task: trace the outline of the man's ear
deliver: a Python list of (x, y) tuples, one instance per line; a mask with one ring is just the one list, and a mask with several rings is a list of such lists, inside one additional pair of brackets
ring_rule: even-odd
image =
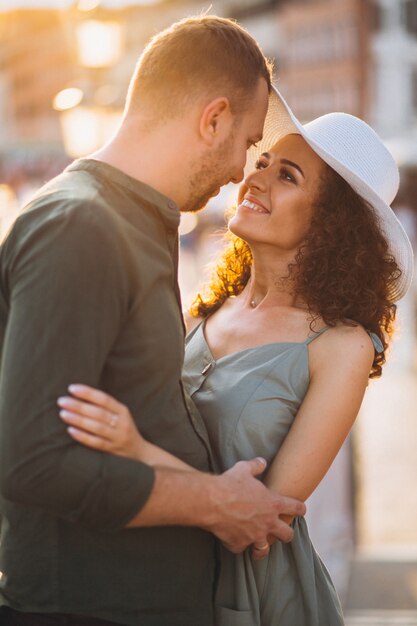
[(225, 97), (220, 97), (213, 100), (207, 104), (202, 113), (200, 119), (200, 135), (207, 145), (213, 145), (216, 141), (222, 140), (228, 136), (233, 122), (233, 117), (231, 112), (229, 99)]

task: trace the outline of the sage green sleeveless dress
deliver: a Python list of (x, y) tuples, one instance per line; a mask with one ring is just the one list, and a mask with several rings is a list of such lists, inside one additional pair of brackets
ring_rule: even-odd
[[(309, 386), (308, 344), (328, 329), (323, 329), (303, 342), (277, 342), (246, 349), (215, 360), (205, 340), (203, 322), (187, 336), (184, 372), (184, 381), (205, 422), (218, 471), (226, 470), (239, 461), (261, 456), (271, 463), (290, 428)], [(215, 601), (215, 626), (339, 626), (344, 623), (339, 600), (329, 575), (311, 543), (304, 518), (296, 518), (293, 523), (295, 533), (293, 541), (287, 545), (277, 541), (271, 548), (269, 556), (260, 561), (252, 561), (249, 550), (236, 556), (220, 546), (220, 570)], [(370, 335), (376, 349), (380, 350), (382, 346), (377, 335)]]

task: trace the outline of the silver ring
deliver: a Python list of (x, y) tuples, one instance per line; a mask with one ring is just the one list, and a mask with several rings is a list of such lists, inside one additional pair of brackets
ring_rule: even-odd
[(114, 429), (118, 421), (119, 416), (116, 414), (112, 413), (110, 416), (108, 424)]
[(269, 544), (270, 543), (266, 543), (261, 546), (257, 547), (259, 546), (254, 545), (254, 549), (258, 551), (262, 551), (270, 547)]

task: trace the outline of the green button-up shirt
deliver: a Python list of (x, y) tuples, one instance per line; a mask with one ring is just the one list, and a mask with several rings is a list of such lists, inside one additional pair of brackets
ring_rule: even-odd
[(0, 251), (0, 319), (2, 348), (0, 379), (0, 488), (2, 496), (1, 580), (0, 602), (22, 611), (84, 614), (134, 626), (210, 626), (214, 560), (213, 537), (202, 530), (176, 527), (136, 529), (124, 528), (145, 503), (153, 486), (153, 469), (141, 463), (95, 451), (72, 441), (58, 415), (57, 400), (72, 382), (85, 383), (108, 391), (131, 409), (142, 435), (199, 469), (210, 470), (209, 447), (203, 422), (184, 391), (180, 378), (183, 363), (184, 333), (177, 279), (179, 210), (173, 202), (150, 187), (101, 162), (86, 159), (76, 162), (40, 191), (14, 225)]

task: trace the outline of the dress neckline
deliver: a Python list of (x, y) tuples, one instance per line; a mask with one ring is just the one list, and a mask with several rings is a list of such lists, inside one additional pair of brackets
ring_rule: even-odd
[(307, 347), (310, 342), (330, 327), (324, 327), (312, 336), (307, 337), (305, 341), (300, 342), (290, 341), (279, 341), (260, 344), (240, 350), (229, 353), (219, 357), (215, 358), (212, 352), (205, 335), (205, 326), (207, 318), (200, 323), (199, 328), (206, 349), (210, 358), (213, 363), (218, 363), (223, 360), (233, 357), (236, 357), (245, 353), (260, 350), (264, 348), (281, 345), (284, 346), (303, 346)]

